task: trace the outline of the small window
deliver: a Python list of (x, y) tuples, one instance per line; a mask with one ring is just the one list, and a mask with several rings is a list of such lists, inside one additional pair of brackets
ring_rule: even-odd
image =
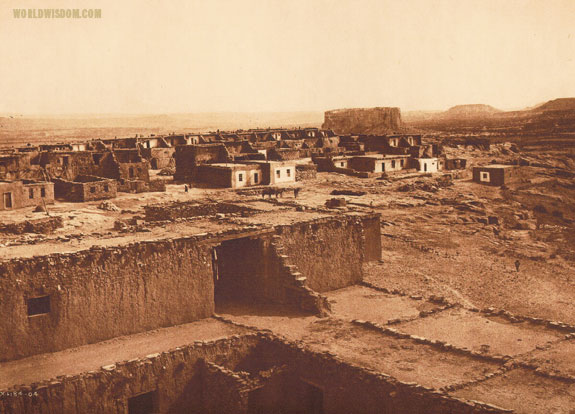
[(257, 183), (259, 182), (259, 173), (254, 173), (254, 182)]
[(238, 181), (241, 182), (243, 181), (243, 174), (241, 173), (239, 174), (238, 175)]
[(400, 166), (403, 167), (404, 165), (404, 160), (400, 160)]
[(104, 186), (104, 190), (105, 192), (109, 192), (109, 188), (108, 184), (105, 184)]
[(91, 188), (90, 186), (90, 193), (95, 193), (96, 191), (96, 187), (92, 186)]
[(27, 300), (27, 310), (28, 316), (40, 315), (41, 314), (46, 314), (50, 312), (50, 296), (43, 296), (41, 297), (31, 298)]
[(392, 160), (392, 161), (391, 165), (392, 163), (392, 168), (395, 168), (396, 164), (395, 160)]
[(291, 177), (291, 170), (289, 169), (286, 170), (287, 177)]
[(342, 167), (346, 166), (345, 165), (344, 162), (341, 162), (340, 165)]
[(277, 178), (281, 178), (281, 172), (280, 170), (276, 170), (276, 174)]
[(29, 198), (32, 199), (34, 198), (34, 192), (33, 188), (29, 188)]
[(41, 196), (43, 199), (46, 195), (46, 191), (44, 187), (42, 187), (41, 190)]

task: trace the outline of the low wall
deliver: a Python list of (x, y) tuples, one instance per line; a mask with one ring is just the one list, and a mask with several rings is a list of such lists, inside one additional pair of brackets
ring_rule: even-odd
[[(277, 378), (277, 373), (296, 382), (309, 384), (322, 392), (321, 405), (325, 414), (376, 413), (415, 414), (484, 414), (506, 413), (511, 412), (479, 402), (470, 402), (411, 383), (402, 383), (389, 376), (346, 363), (331, 354), (314, 352), (302, 346), (287, 342), (268, 334), (255, 333), (208, 342), (201, 342), (137, 359), (105, 366), (100, 370), (74, 376), (66, 376), (36, 384), (19, 387), (15, 392), (24, 394), (0, 398), (0, 412), (19, 414), (80, 414), (87, 413), (128, 414), (128, 402), (131, 397), (152, 392), (156, 412), (173, 414), (188, 413), (229, 413), (245, 414), (249, 412), (249, 393), (270, 382), (265, 377)], [(297, 404), (299, 397), (291, 386), (273, 390), (279, 399)]]
[(317, 172), (318, 170), (317, 165), (313, 164), (302, 164), (300, 165), (296, 165), (296, 181), (302, 181), (306, 180), (315, 179), (317, 176)]
[(49, 234), (54, 232), (58, 228), (63, 227), (63, 218), (60, 216), (56, 216), (52, 217), (45, 217), (33, 220), (28, 220), (18, 223), (4, 224), (0, 224), (0, 233), (16, 234), (31, 233)]
[(216, 203), (179, 202), (175, 202), (177, 203), (148, 205), (144, 207), (146, 221), (153, 221), (174, 220), (180, 218), (185, 218), (203, 216), (213, 216), (219, 213), (223, 214), (246, 213), (255, 213), (257, 210), (235, 204), (222, 202)]

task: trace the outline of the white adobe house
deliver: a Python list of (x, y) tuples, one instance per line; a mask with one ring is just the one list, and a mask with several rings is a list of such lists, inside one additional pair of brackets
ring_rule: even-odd
[(429, 173), (438, 172), (439, 170), (439, 163), (438, 158), (418, 158), (416, 160), (419, 172), (425, 172)]

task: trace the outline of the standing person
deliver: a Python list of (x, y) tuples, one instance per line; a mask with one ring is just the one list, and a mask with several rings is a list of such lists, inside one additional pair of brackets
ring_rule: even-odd
[(185, 184), (184, 189), (185, 193), (188, 193), (189, 189), (187, 184)]
[(294, 198), (297, 198), (300, 190), (300, 188), (294, 188)]
[(516, 260), (515, 263), (516, 271), (519, 272), (520, 265), (520, 261), (518, 260)]

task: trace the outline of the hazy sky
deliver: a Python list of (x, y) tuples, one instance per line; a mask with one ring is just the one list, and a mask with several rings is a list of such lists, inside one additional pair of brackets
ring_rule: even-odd
[[(575, 96), (575, 1), (463, 0), (370, 0), (51, 0), (0, 0), (0, 113), (162, 113), (177, 112), (322, 110), (346, 107), (397, 106), (403, 109), (444, 109), (461, 103), (486, 103), (502, 109), (520, 108), (558, 97)], [(12, 8), (101, 8), (102, 19), (14, 19)]]

